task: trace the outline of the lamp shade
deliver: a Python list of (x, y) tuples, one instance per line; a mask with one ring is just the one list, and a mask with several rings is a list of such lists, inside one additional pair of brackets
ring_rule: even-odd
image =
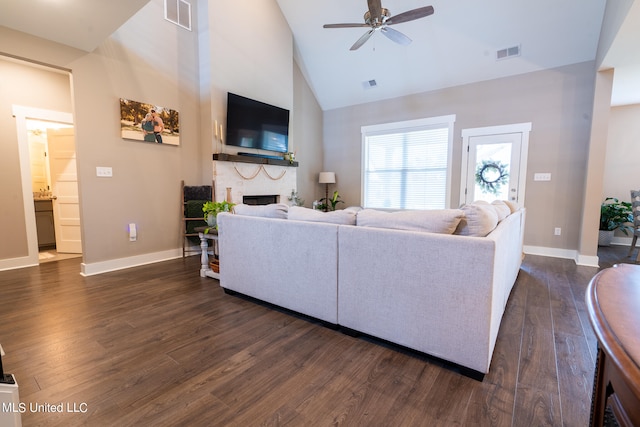
[(319, 177), (319, 183), (322, 184), (332, 184), (336, 182), (335, 173), (333, 172), (320, 172)]

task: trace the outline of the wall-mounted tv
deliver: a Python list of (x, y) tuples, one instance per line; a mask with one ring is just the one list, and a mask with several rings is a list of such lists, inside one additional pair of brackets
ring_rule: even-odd
[(228, 145), (284, 153), (288, 152), (289, 110), (271, 105), (228, 92), (227, 112), (226, 143)]

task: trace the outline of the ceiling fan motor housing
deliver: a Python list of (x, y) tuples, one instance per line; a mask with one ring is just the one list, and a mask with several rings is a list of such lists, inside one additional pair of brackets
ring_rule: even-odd
[(370, 11), (365, 12), (364, 16), (364, 20), (367, 25), (371, 25), (372, 27), (376, 27), (381, 25), (390, 17), (390, 13), (388, 9), (382, 7), (381, 12), (381, 16), (375, 18), (372, 22)]

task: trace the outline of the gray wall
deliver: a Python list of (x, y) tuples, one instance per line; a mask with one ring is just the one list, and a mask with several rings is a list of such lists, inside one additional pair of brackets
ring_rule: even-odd
[[(293, 60), (292, 36), (275, 0), (260, 3), (260, 14), (246, 15), (250, 2), (224, 2), (227, 26), (219, 24), (220, 9), (209, 10), (207, 1), (192, 2), (194, 32), (185, 31), (164, 20), (162, 0), (152, 0), (93, 52), (88, 53), (0, 27), (0, 54), (15, 56), (71, 70), (71, 86), (68, 75), (0, 60), (0, 122), (5, 138), (0, 146), (0, 189), (7, 196), (0, 209), (3, 220), (0, 224), (0, 261), (27, 256), (26, 230), (20, 179), (15, 121), (11, 116), (11, 104), (74, 112), (83, 238), (84, 263), (98, 270), (125, 266), (180, 252), (180, 180), (192, 185), (210, 182), (212, 175), (212, 154), (216, 145), (212, 135), (212, 121), (224, 122), (226, 115), (226, 91), (233, 91), (292, 109), (292, 141), (301, 162), (298, 183), (302, 197), (312, 199), (315, 177), (322, 164), (321, 125), (322, 113)], [(157, 145), (121, 139), (119, 125), (119, 101), (120, 97), (169, 107), (180, 111), (181, 143), (179, 147)], [(96, 178), (96, 166), (113, 167), (113, 178)], [(138, 225), (138, 242), (128, 242), (127, 225), (132, 222)], [(236, 27), (244, 21), (245, 28)]]
[(2, 129), (2, 143), (0, 143), (0, 194), (4, 195), (0, 207), (0, 260), (27, 256), (27, 241), (25, 216), (22, 192), (20, 164), (18, 152), (18, 140), (15, 119), (12, 115), (12, 106), (17, 105), (64, 112), (72, 112), (72, 104), (70, 86), (70, 79), (68, 73), (53, 72), (43, 68), (35, 68), (0, 56), (0, 129)]
[[(458, 206), (461, 168), (461, 130), (470, 128), (528, 122), (532, 123), (529, 145), (526, 192), (527, 222), (524, 244), (532, 246), (576, 250), (579, 244), (580, 218), (578, 212), (582, 207), (594, 88), (594, 62), (588, 62), (554, 69), (456, 87), (378, 102), (326, 111), (324, 117), (324, 168), (337, 173), (337, 186), (347, 205), (361, 204), (361, 126), (451, 114), (455, 114), (451, 206)], [(533, 182), (532, 175), (537, 172), (551, 172), (552, 182)], [(562, 236), (554, 236), (554, 227), (562, 227)]]
[(608, 137), (605, 161), (605, 170), (603, 184), (604, 197), (615, 197), (625, 201), (630, 201), (630, 190), (640, 190), (640, 167), (638, 167), (638, 159), (640, 159), (640, 117), (640, 104), (613, 107), (610, 112)]

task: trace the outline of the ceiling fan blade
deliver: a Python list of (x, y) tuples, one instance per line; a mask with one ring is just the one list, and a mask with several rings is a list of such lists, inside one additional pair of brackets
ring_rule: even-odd
[(345, 28), (364, 27), (371, 27), (367, 24), (363, 23), (343, 23), (341, 24), (327, 24), (323, 25), (323, 28)]
[(413, 41), (409, 37), (398, 31), (391, 28), (384, 27), (380, 30), (386, 37), (395, 42), (404, 46), (408, 45)]
[(384, 22), (388, 25), (392, 25), (410, 21), (422, 18), (433, 14), (435, 9), (431, 6), (427, 6), (425, 7), (410, 10), (391, 17)]
[(374, 29), (371, 29), (358, 39), (350, 49), (350, 50), (354, 51), (361, 47), (371, 36), (375, 31)]

